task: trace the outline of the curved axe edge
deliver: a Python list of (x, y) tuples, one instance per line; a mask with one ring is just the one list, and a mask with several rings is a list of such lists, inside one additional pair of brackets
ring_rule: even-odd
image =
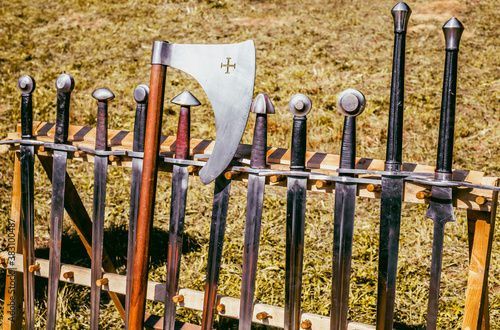
[(216, 124), (216, 137), (213, 151), (207, 163), (199, 173), (201, 181), (205, 184), (212, 182), (216, 177), (220, 175), (229, 164), (234, 156), (242, 138), (248, 119), (252, 100), (255, 80), (256, 62), (255, 47), (253, 41), (249, 40), (244, 42), (235, 44), (206, 45), (172, 44), (165, 42), (155, 42), (153, 49), (152, 64), (160, 64), (175, 68), (192, 76), (201, 86), (207, 95), (214, 112)]

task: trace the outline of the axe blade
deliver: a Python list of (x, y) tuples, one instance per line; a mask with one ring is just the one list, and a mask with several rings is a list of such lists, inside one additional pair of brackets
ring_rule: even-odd
[(216, 138), (213, 151), (207, 163), (201, 170), (199, 174), (202, 182), (208, 184), (221, 174), (231, 161), (239, 145), (245, 129), (253, 96), (256, 62), (254, 41), (249, 40), (241, 43), (213, 45), (172, 44), (160, 41), (161, 45), (156, 45), (153, 49), (152, 64), (160, 64), (175, 68), (192, 76), (201, 86), (205, 92), (213, 108), (216, 124)]

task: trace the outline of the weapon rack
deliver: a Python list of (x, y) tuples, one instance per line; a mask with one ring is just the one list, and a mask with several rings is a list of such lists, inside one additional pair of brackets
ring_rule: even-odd
[[(467, 209), (469, 253), (469, 266), (463, 325), (463, 329), (481, 329), (489, 329), (488, 274), (498, 199), (498, 191), (475, 189), (458, 189), (454, 196), (454, 207)], [(11, 145), (10, 151), (16, 152), (13, 187), (11, 219), (15, 221), (16, 245), (16, 265), (7, 265), (7, 251), (0, 253), (2, 269), (16, 269), (15, 281), (17, 288), (22, 288), (22, 234), (20, 228), (20, 166), (17, 146)], [(91, 251), (91, 220), (71, 180), (66, 179), (65, 209), (90, 257)], [(116, 269), (104, 249), (103, 254), (104, 277), (109, 281), (102, 288), (108, 292), (123, 319), (126, 276), (116, 274)], [(340, 156), (331, 154), (307, 152), (306, 157), (307, 168), (312, 171), (329, 175), (336, 175)], [(256, 303), (254, 309), (253, 321), (259, 323), (277, 327), (283, 327), (283, 308)], [(63, 264), (61, 270), (61, 281), (87, 286), (90, 286), (90, 269), (71, 265)], [(95, 129), (78, 126), (70, 126), (68, 141), (76, 146), (92, 148), (95, 141)], [(452, 179), (487, 186), (498, 186), (499, 178), (485, 176), (484, 172), (455, 170)], [(290, 150), (286, 149), (269, 147), (267, 155), (269, 168), (279, 170), (287, 170), (290, 162)], [(133, 132), (108, 130), (108, 143), (112, 150), (132, 150)], [(202, 311), (204, 292), (187, 289), (180, 289), (180, 293), (186, 298), (178, 306)], [(34, 122), (34, 138), (44, 142), (53, 142), (55, 125), (50, 123)], [(426, 199), (417, 199), (417, 193), (430, 188), (422, 184), (405, 182), (404, 201), (412, 203), (427, 203)], [(239, 299), (219, 296), (218, 303), (224, 304), (225, 310), (219, 314), (238, 319), (239, 309)], [(191, 139), (191, 154), (210, 154), (215, 142), (209, 140)], [(309, 319), (311, 323), (310, 329), (325, 329), (329, 327), (329, 317), (304, 312), (301, 319)], [(164, 298), (164, 284), (148, 281), (147, 299), (162, 302)], [(44, 169), (51, 180), (52, 159), (51, 153), (41, 146), (36, 148), (36, 153)], [(357, 158), (356, 168), (379, 171), (384, 169), (384, 160)], [(14, 294), (16, 300), (16, 315), (22, 315), (23, 303), (23, 290), (17, 290), (13, 293), (6, 289), (4, 301), (9, 301)], [(4, 308), (3, 329), (21, 329), (22, 318), (16, 318), (15, 323), (10, 321), (7, 309)], [(403, 164), (403, 171), (409, 171), (433, 173), (435, 167), (423, 165)], [(175, 136), (162, 136), (160, 153), (171, 154)], [(380, 198), (380, 192), (369, 191), (366, 184), (358, 184), (358, 196), (369, 198)], [(146, 328), (161, 329), (163, 322), (158, 316), (146, 315)], [(315, 180), (309, 180), (307, 189), (329, 193), (335, 192), (334, 184), (319, 188)], [(38, 258), (37, 263), (41, 266), (35, 272), (36, 276), (48, 277), (48, 260)], [(111, 165), (131, 167), (131, 159), (126, 156), (110, 159)], [(72, 160), (92, 162), (94, 156), (79, 152), (68, 156)], [(241, 144), (235, 156), (249, 159), (251, 149), (250, 145)], [(353, 330), (374, 329), (373, 326), (350, 322), (349, 329)], [(172, 171), (171, 164), (160, 162), (159, 171)], [(272, 318), (257, 320), (256, 313), (266, 311)], [(20, 126), (18, 132), (10, 133), (6, 140), (15, 140), (20, 138)], [(242, 173), (231, 180), (247, 181), (247, 173)], [(199, 329), (198, 325), (180, 324), (181, 329)], [(271, 183), (267, 179), (265, 184), (286, 186), (286, 181)], [(63, 276), (72, 271), (73, 277), (67, 278)]]

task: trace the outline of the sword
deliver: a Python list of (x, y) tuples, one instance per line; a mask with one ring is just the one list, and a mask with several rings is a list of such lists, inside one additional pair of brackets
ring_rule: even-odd
[[(330, 326), (330, 330), (343, 330), (347, 329), (348, 304), (352, 250), (353, 235), (357, 189), (357, 183), (350, 183), (336, 182), (335, 188), (334, 230), (333, 243), (332, 297), (331, 295)], [(356, 90), (348, 89), (340, 94), (337, 104), (339, 110), (345, 117), (339, 168), (348, 169), (354, 169), (356, 159), (356, 116), (362, 113), (365, 107), (365, 99), (362, 93)], [(340, 173), (339, 176), (353, 177), (353, 174)]]
[[(240, 303), (239, 330), (250, 330), (251, 328), (254, 294), (261, 226), (262, 209), (265, 186), (265, 177), (254, 173), (248, 173), (248, 186), (246, 216), (244, 245), (243, 256), (243, 266)], [(267, 94), (259, 93), (252, 104), (251, 112), (256, 113), (256, 118), (253, 139), (250, 167), (256, 169), (266, 169), (267, 142), (267, 114), (272, 114), (276, 112)]]
[[(134, 251), (136, 236), (137, 219), (139, 207), (139, 199), (141, 187), (141, 182), (143, 163), (143, 158), (135, 156), (132, 160), (132, 171), (131, 184), (130, 205), (129, 226), (128, 237), (127, 260), (127, 278), (125, 316), (125, 329), (128, 329), (129, 316), (133, 274), (134, 258)], [(149, 86), (142, 84), (136, 87), (134, 91), (134, 98), (137, 103), (136, 110), (134, 128), (133, 150), (132, 154), (144, 152), (145, 123), (146, 119), (148, 102)]]
[[(186, 202), (189, 174), (188, 165), (174, 164), (172, 172), (172, 186), (168, 250), (166, 274), (166, 285), (164, 321), (164, 330), (174, 330), (175, 326), (176, 303), (181, 259)], [(190, 107), (200, 105), (200, 102), (189, 91), (185, 91), (175, 97), (171, 102), (181, 106), (179, 118), (175, 152), (175, 159), (188, 159), (190, 151)]]
[[(24, 235), (23, 243), (24, 259), (24, 268), (23, 277), (25, 297), (25, 305), (26, 327), (29, 330), (34, 329), (35, 325), (35, 309), (34, 305), (35, 287), (35, 273), (27, 270), (35, 264), (34, 241), (34, 145), (22, 144), (21, 142), (20, 147), (21, 192), (21, 204), (23, 231)], [(18, 80), (17, 87), (21, 93), (21, 127), (23, 140), (31, 140), (33, 137), (33, 129), (32, 118), (33, 114), (32, 103), (32, 94), (36, 86), (35, 81), (31, 76), (23, 75)]]
[[(286, 255), (284, 325), (284, 330), (298, 330), (300, 326), (300, 314), (303, 259), (305, 218), (306, 205), (307, 177), (289, 176), (287, 180), (287, 206), (286, 229)], [(307, 120), (306, 116), (311, 109), (311, 102), (309, 98), (302, 94), (296, 94), (291, 99), (289, 103), (289, 108), (294, 116), (293, 121), (293, 129), (292, 133), (290, 169), (293, 171), (305, 171), (306, 136), (307, 132)]]
[[(452, 163), (454, 132), (457, 77), (457, 68), (459, 45), (460, 40), (464, 27), (458, 19), (452, 17), (443, 27), (446, 44), (446, 52), (442, 99), (437, 162), (435, 173), (435, 181), (451, 182), (452, 178)], [(452, 192), (452, 187), (433, 185), (428, 209), (425, 216), (434, 220), (434, 230), (431, 267), (429, 297), (427, 315), (427, 329), (436, 329), (440, 281), (441, 273), (444, 232), (445, 224), (450, 221), (456, 221), (453, 213)]]
[(400, 2), (393, 7), (392, 12), (394, 20), (395, 34), (389, 117), (385, 170), (391, 172), (395, 175), (382, 175), (381, 186), (381, 200), (380, 223), (378, 285), (376, 330), (392, 329), (393, 323), (396, 286), (398, 251), (402, 201), (404, 186), (404, 177), (399, 175), (402, 164), (402, 143), (404, 100), (405, 41), (408, 21), (412, 11), (404, 2)]
[[(105, 212), (106, 187), (108, 155), (96, 153), (94, 159), (94, 188), (93, 205), (92, 238), (91, 275), (91, 320), (90, 329), (99, 329), (99, 320), (100, 298), (101, 288), (98, 282), (102, 277), (102, 256)], [(107, 102), (115, 98), (114, 94), (106, 88), (101, 88), (94, 91), (92, 95), (97, 101), (98, 108), (96, 130), (95, 151), (107, 151)]]
[(66, 172), (68, 149), (66, 145), (68, 136), (70, 96), (75, 84), (73, 77), (67, 74), (60, 74), (56, 80), (57, 96), (57, 105), (56, 126), (54, 138), (53, 153), (52, 188), (50, 235), (49, 280), (48, 289), (47, 316), (47, 329), (55, 329), (56, 323), (58, 289), (61, 264), (61, 253), (64, 207)]

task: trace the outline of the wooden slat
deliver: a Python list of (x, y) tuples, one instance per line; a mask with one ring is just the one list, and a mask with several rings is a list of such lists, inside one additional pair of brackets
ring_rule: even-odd
[[(253, 322), (283, 328), (284, 326), (284, 309), (280, 307), (255, 303), (254, 308)], [(90, 269), (62, 263), (60, 281), (86, 286), (90, 286), (91, 276)], [(202, 311), (203, 307), (204, 292), (181, 288), (178, 293), (184, 295), (184, 301), (179, 303), (179, 307)], [(102, 287), (103, 290), (110, 291), (120, 294), (124, 294), (126, 289), (126, 276), (113, 273), (104, 273), (103, 277), (109, 279), (108, 283)], [(218, 314), (232, 318), (238, 318), (240, 300), (236, 298), (220, 296), (218, 296), (218, 304), (225, 304), (225, 311)], [(157, 282), (148, 281), (147, 295), (147, 299), (162, 302), (164, 301), (165, 285)], [(310, 313), (302, 313), (302, 320), (309, 319), (312, 323), (311, 329), (325, 329), (329, 328), (329, 317), (319, 315)], [(40, 270), (34, 273), (35, 275), (48, 278), (49, 260), (36, 258), (36, 262), (40, 265)], [(375, 329), (374, 326), (354, 322), (350, 322), (348, 330), (362, 330)], [(271, 317), (262, 321), (256, 320), (256, 314), (265, 310)], [(19, 272), (23, 272), (22, 255), (18, 254), (16, 260), (16, 267)], [(66, 272), (73, 272), (74, 277), (70, 279), (65, 279), (62, 274)], [(7, 254), (3, 252), (0, 255), (3, 256)]]

